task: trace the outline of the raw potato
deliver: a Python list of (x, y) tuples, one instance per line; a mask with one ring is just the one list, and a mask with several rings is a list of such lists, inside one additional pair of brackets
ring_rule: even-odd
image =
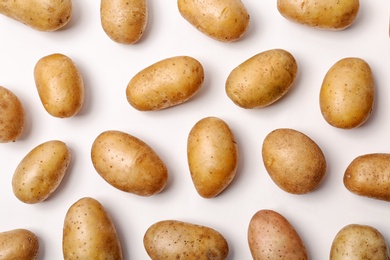
[(129, 134), (119, 131), (110, 130), (102, 133), (97, 137), (93, 143), (91, 151), (91, 156), (93, 164), (96, 170), (104, 180), (117, 189), (142, 196), (150, 196), (158, 193), (163, 190), (166, 185), (168, 176), (168, 170), (164, 163), (151, 147), (141, 140)]
[(65, 26), (70, 21), (72, 14), (72, 0), (20, 0), (4, 1), (0, 1), (0, 14), (4, 15), (20, 22), (38, 31), (55, 31)]
[(202, 64), (194, 58), (187, 56), (177, 56), (162, 60), (153, 64), (137, 73), (129, 82), (126, 89), (126, 94), (128, 102), (136, 109), (142, 111), (146, 111), (159, 110), (174, 106), (185, 102), (195, 95), (202, 85), (204, 81), (204, 72)]
[(342, 59), (335, 63), (329, 70), (324, 77), (320, 92), (320, 106), (321, 112), (325, 120), (332, 126), (343, 129), (351, 129), (361, 126), (369, 117), (373, 109), (375, 89), (373, 75), (370, 67), (367, 62), (359, 58), (350, 57)]
[(71, 205), (67, 212), (64, 220), (62, 246), (64, 259), (66, 260), (81, 259), (112, 259), (119, 260), (123, 259), (120, 241), (118, 237), (116, 229), (108, 213), (100, 202), (93, 198), (85, 197)]
[(386, 241), (382, 234), (378, 230), (371, 226), (358, 224), (349, 224), (341, 229), (336, 235), (331, 246), (330, 256), (330, 260), (359, 260), (363, 259), (378, 260), (386, 260), (390, 259), (389, 249)]
[(321, 29), (332, 30), (342, 30), (347, 28), (355, 21), (358, 14), (360, 5), (358, 0), (286, 0), (277, 0), (277, 8), (282, 16), (289, 20), (300, 24)]
[(283, 97), (290, 89), (293, 85), (298, 71), (298, 66), (296, 61), (292, 54), (282, 49), (274, 49), (262, 52), (248, 59), (231, 71), (226, 81), (225, 89), (228, 96), (236, 105), (248, 109), (265, 107), (273, 103)]
[(12, 180), (12, 188), (15, 195), (19, 200), (25, 203), (32, 204), (44, 201), (57, 189), (66, 173), (71, 159), (71, 154), (69, 149), (63, 141), (53, 140), (41, 144), (32, 149), (21, 161), (15, 171)]
[(25, 112), (22, 104), (18, 97), (14, 93), (8, 89), (4, 87), (0, 86), (0, 143), (5, 143), (15, 141), (19, 139), (24, 129), (25, 123)]
[(52, 116), (62, 118), (72, 117), (78, 113), (82, 107), (84, 100), (84, 85), (82, 77), (74, 62), (68, 57), (62, 54), (56, 53), (44, 57), (39, 60), (35, 66), (34, 71), (34, 77), (38, 93), (45, 110)]
[(238, 155), (237, 146), (234, 135), (227, 124), (221, 119), (214, 117), (208, 117), (202, 119), (196, 123), (189, 133), (187, 144), (187, 152), (188, 162), (192, 180), (197, 191), (203, 198), (211, 198), (216, 196), (222, 192), (232, 181), (236, 174), (238, 162)]
[(250, 221), (248, 229), (248, 242), (251, 253), (254, 260), (267, 259), (294, 259), (301, 260), (308, 259), (305, 246), (299, 235), (295, 229), (286, 218), (276, 211), (270, 210), (260, 210), (254, 214)]
[(0, 259), (13, 260), (36, 260), (39, 252), (39, 242), (38, 238), (34, 233), (29, 230), (20, 228), (22, 229), (17, 229), (1, 232), (0, 233)]
[(227, 241), (220, 233), (213, 229), (205, 226), (174, 220), (167, 220), (158, 222), (149, 227), (145, 233), (143, 243), (148, 255), (149, 255), (152, 260), (167, 259), (205, 260), (222, 260), (226, 259), (229, 253), (229, 247)]
[(326, 171), (326, 160), (322, 151), (318, 145), (314, 141), (304, 134), (298, 131), (291, 129), (280, 128), (270, 132), (263, 141), (262, 152), (264, 165), (272, 180), (283, 190), (289, 193), (296, 194), (303, 194), (308, 193), (316, 189), (325, 177)]
[(101, 0), (100, 11), (101, 23), (104, 31), (114, 42), (125, 44), (132, 44), (138, 42), (142, 37), (146, 27), (148, 18), (148, 11), (147, 0)]

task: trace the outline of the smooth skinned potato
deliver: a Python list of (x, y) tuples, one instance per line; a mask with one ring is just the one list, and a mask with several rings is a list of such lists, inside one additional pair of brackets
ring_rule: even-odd
[(0, 233), (0, 259), (11, 260), (36, 260), (39, 252), (39, 242), (38, 238), (34, 233), (29, 230), (20, 228), (21, 229), (17, 229), (1, 232)]

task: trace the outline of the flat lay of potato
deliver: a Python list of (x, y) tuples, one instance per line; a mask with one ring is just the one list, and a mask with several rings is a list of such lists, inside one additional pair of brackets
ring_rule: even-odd
[(39, 240), (37, 236), (31, 231), (27, 229), (21, 228), (0, 232), (0, 259), (9, 260), (33, 260), (37, 259), (39, 251)]

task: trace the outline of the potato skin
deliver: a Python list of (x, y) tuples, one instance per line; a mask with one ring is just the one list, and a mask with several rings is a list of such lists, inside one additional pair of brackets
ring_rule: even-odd
[(39, 252), (39, 241), (37, 236), (31, 231), (23, 228), (15, 229), (7, 231), (0, 232), (0, 259), (15, 260), (21, 260), (19, 259), (28, 260), (36, 260)]
[(198, 260), (221, 260), (226, 259), (229, 253), (229, 248), (228, 243), (224, 237), (218, 232), (212, 228), (191, 223), (174, 220), (164, 220), (156, 223), (150, 226), (145, 233), (143, 242), (146, 250), (151, 259), (155, 260), (162, 259), (175, 259)]

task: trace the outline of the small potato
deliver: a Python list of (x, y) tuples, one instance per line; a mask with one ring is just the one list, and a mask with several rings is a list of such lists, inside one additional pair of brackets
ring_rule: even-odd
[(148, 13), (147, 0), (101, 0), (100, 9), (101, 24), (106, 34), (115, 42), (125, 44), (132, 44), (138, 42), (142, 37), (146, 27), (148, 18)]
[(320, 106), (321, 112), (325, 120), (332, 126), (343, 129), (351, 129), (361, 126), (369, 117), (373, 109), (375, 88), (373, 75), (370, 66), (363, 60), (359, 58), (344, 58), (335, 63), (329, 70), (324, 77), (320, 92)]
[(347, 28), (355, 21), (359, 11), (359, 0), (313, 0), (277, 0), (277, 7), (281, 15), (287, 19), (294, 22), (316, 28), (330, 30), (342, 30)]
[(119, 260), (123, 259), (120, 241), (118, 237), (116, 229), (108, 213), (100, 202), (93, 198), (88, 197), (84, 197), (75, 202), (68, 210), (64, 219), (62, 245), (63, 254), (64, 260), (83, 259), (112, 259)]
[(41, 144), (32, 149), (22, 160), (17, 167), (12, 178), (12, 188), (15, 195), (19, 200), (25, 203), (32, 204), (44, 201), (57, 189), (66, 173), (71, 159), (71, 154), (66, 144), (61, 141), (53, 140)]
[(390, 259), (389, 249), (386, 241), (382, 234), (378, 230), (371, 226), (358, 224), (349, 224), (341, 229), (336, 235), (332, 243), (329, 260), (359, 260), (363, 259), (380, 260), (385, 260)]
[(141, 140), (129, 134), (118, 131), (110, 130), (102, 133), (96, 138), (92, 145), (91, 154), (93, 165), (100, 176), (112, 186), (120, 190), (142, 196), (150, 196), (158, 193), (163, 190), (166, 185), (168, 176), (168, 170), (164, 163), (151, 147)]
[(266, 107), (283, 97), (290, 89), (293, 85), (298, 71), (297, 63), (294, 57), (288, 52), (282, 49), (274, 49), (262, 52), (250, 58), (231, 71), (226, 81), (225, 88), (228, 97), (238, 106), (249, 109)]
[(72, 0), (11, 0), (13, 1), (4, 0), (0, 2), (0, 13), (6, 16), (22, 23), (38, 31), (55, 31), (65, 26), (70, 21), (72, 14)]
[(16, 229), (7, 231), (0, 232), (0, 259), (9, 260), (36, 260), (39, 252), (39, 242), (38, 238), (34, 233), (29, 230), (25, 229)]
[(20, 137), (24, 129), (25, 123), (25, 112), (22, 104), (18, 97), (12, 92), (8, 89), (4, 87), (0, 86), (0, 143), (5, 143), (15, 141)]
[(304, 244), (296, 230), (284, 216), (272, 210), (260, 210), (254, 214), (250, 221), (248, 229), (248, 242), (251, 253), (254, 260), (267, 259), (297, 259), (301, 260), (308, 259), (306, 249)]
[(65, 55), (56, 53), (44, 57), (39, 60), (35, 66), (34, 71), (34, 77), (38, 93), (45, 110), (51, 115), (55, 117), (64, 118), (71, 117), (77, 114), (80, 110), (84, 101), (84, 85), (82, 77), (78, 69), (72, 60)]
[(232, 181), (236, 174), (238, 162), (238, 156), (237, 145), (233, 134), (228, 125), (221, 119), (214, 117), (207, 117), (197, 122), (191, 130), (188, 137), (187, 146), (187, 152), (188, 162), (192, 180), (199, 195), (205, 198), (211, 198), (216, 196), (222, 192)]
[(143, 241), (145, 249), (152, 260), (167, 259), (205, 260), (223, 260), (228, 258), (229, 248), (227, 241), (220, 233), (213, 229), (208, 227), (190, 223), (173, 220), (167, 220), (158, 222), (150, 226), (145, 233)]
[(127, 99), (131, 106), (140, 111), (148, 111), (159, 110), (174, 106), (185, 102), (195, 95), (202, 85), (204, 81), (204, 72), (202, 64), (194, 58), (186, 56), (176, 56), (159, 61), (142, 70), (133, 77), (128, 84), (126, 90)]
[(298, 131), (291, 129), (285, 129), (281, 128), (270, 132), (263, 141), (262, 152), (264, 165), (272, 180), (283, 190), (289, 193), (296, 194), (303, 194), (308, 193), (317, 188), (324, 178), (326, 173), (326, 161), (321, 149), (314, 141), (304, 134)]

